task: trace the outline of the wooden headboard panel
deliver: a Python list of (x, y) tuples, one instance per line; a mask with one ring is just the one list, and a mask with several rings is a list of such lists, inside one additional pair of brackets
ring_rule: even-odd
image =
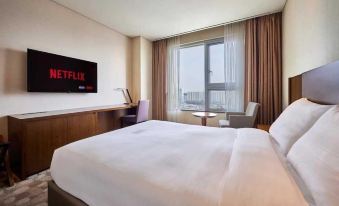
[(320, 67), (291, 78), (289, 78), (289, 104), (296, 100), (303, 97), (310, 99), (312, 101), (324, 104), (339, 104), (339, 61), (329, 64)]

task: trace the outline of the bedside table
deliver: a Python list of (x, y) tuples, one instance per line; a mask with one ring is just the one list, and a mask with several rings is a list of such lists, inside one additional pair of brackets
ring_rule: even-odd
[(258, 124), (257, 127), (257, 129), (260, 129), (268, 132), (271, 125), (263, 124)]

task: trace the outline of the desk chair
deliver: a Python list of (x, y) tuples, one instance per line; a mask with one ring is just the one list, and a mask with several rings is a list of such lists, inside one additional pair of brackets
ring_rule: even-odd
[(149, 100), (140, 100), (138, 103), (136, 115), (128, 115), (121, 117), (121, 121), (122, 127), (133, 125), (138, 123), (143, 122), (148, 120), (149, 112)]

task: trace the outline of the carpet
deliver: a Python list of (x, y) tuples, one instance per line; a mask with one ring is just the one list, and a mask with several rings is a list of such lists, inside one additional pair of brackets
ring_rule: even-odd
[(40, 173), (32, 176), (20, 182), (14, 184), (14, 186), (5, 188), (0, 188), (0, 205), (3, 206), (47, 206), (47, 184), (50, 179), (51, 181), (50, 170), (45, 171)]

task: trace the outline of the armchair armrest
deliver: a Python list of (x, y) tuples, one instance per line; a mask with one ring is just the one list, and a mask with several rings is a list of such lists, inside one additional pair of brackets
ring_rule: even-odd
[(236, 115), (230, 115), (229, 120), (230, 127), (235, 128), (252, 128), (253, 126), (254, 121), (252, 116)]
[(234, 115), (239, 115), (237, 116), (241, 115), (245, 115), (245, 112), (226, 112), (226, 119), (229, 120), (229, 116)]

